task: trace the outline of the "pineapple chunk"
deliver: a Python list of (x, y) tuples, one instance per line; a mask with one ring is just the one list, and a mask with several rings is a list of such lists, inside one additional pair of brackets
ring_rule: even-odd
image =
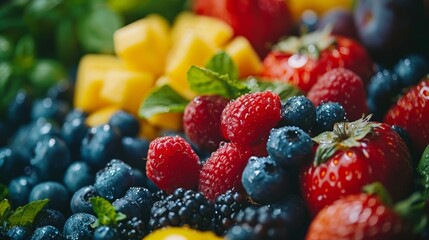
[(99, 94), (103, 84), (106, 74), (109, 70), (114, 69), (122, 68), (124, 66), (119, 59), (112, 55), (92, 54), (88, 54), (83, 57), (80, 61), (78, 69), (77, 76), (74, 100), (74, 106), (81, 109), (86, 112), (92, 112), (99, 108), (107, 105), (107, 102), (100, 98)]
[(102, 108), (101, 108), (94, 112), (89, 115), (85, 120), (85, 122), (88, 126), (93, 127), (103, 124), (106, 124), (113, 115), (115, 113), (120, 110), (122, 110), (117, 106), (107, 106)]
[(129, 112), (137, 115), (138, 110), (142, 101), (149, 91), (151, 90), (155, 83), (155, 78), (151, 74), (142, 72), (133, 71), (125, 69), (117, 69), (108, 72), (105, 79), (104, 84), (101, 90), (100, 95), (102, 99), (111, 104), (116, 105)]
[(164, 130), (180, 131), (182, 128), (182, 122), (183, 114), (181, 113), (163, 113), (161, 114), (157, 114), (147, 119), (148, 123), (153, 126), (156, 127), (160, 128)]
[(262, 69), (262, 64), (260, 59), (248, 40), (245, 38), (240, 36), (235, 38), (229, 43), (225, 49), (226, 53), (232, 58), (238, 69), (240, 78), (245, 78), (245, 77), (258, 75)]
[(149, 72), (156, 76), (161, 74), (165, 65), (165, 60), (170, 46), (169, 39), (169, 26), (165, 19), (157, 15), (151, 15), (134, 22), (117, 30), (114, 34), (114, 44), (116, 53), (124, 62), (126, 66), (133, 70)]
[(209, 44), (197, 35), (191, 32), (187, 32), (173, 47), (169, 54), (165, 71), (168, 83), (173, 89), (189, 100), (195, 97), (196, 95), (190, 88), (187, 79), (187, 72), (192, 65), (203, 66), (209, 61), (211, 57), (215, 54), (216, 50), (213, 46)]
[(233, 37), (233, 30), (231, 26), (219, 19), (212, 17), (195, 15), (195, 14), (188, 12), (182, 12), (176, 19), (172, 29), (172, 41), (175, 42), (179, 41), (188, 31), (192, 32), (200, 37), (209, 43), (217, 47), (222, 46)]

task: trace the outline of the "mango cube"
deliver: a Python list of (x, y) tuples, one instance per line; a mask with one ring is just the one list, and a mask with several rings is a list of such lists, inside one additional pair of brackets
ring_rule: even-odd
[(199, 36), (191, 32), (189, 32), (175, 44), (169, 54), (165, 71), (169, 85), (175, 90), (183, 96), (188, 99), (194, 98), (197, 95), (191, 90), (187, 81), (187, 72), (192, 65), (203, 66), (209, 61), (216, 51), (215, 47), (209, 44)]
[(118, 106), (127, 111), (136, 115), (141, 103), (149, 91), (151, 90), (155, 83), (155, 79), (152, 74), (141, 72), (133, 71), (126, 69), (117, 69), (108, 72), (103, 86), (100, 93), (101, 98), (110, 104)]
[(225, 49), (226, 53), (232, 58), (238, 69), (240, 78), (245, 78), (245, 77), (258, 75), (262, 69), (262, 64), (260, 59), (248, 40), (245, 38), (240, 36), (235, 38), (229, 43)]
[(183, 114), (181, 113), (160, 113), (162, 114), (157, 114), (153, 116), (146, 120), (152, 126), (166, 130), (179, 131), (182, 129), (182, 122)]
[(103, 124), (106, 124), (113, 115), (115, 113), (121, 109), (117, 106), (105, 106), (107, 107), (103, 107), (92, 113), (85, 119), (85, 122), (88, 126), (93, 127)]
[(99, 94), (104, 82), (107, 72), (112, 69), (123, 68), (123, 65), (119, 59), (112, 55), (93, 54), (89, 54), (84, 56), (80, 61), (78, 68), (74, 100), (74, 106), (83, 110), (83, 111), (90, 112), (94, 111), (99, 108), (107, 105), (107, 102), (100, 98)]
[(164, 69), (166, 57), (170, 46), (169, 39), (169, 27), (167, 21), (163, 18), (157, 15), (151, 15), (134, 22), (117, 30), (114, 34), (114, 45), (116, 54), (123, 60), (126, 66), (133, 70), (150, 72), (154, 75), (160, 75)]
[(179, 41), (187, 32), (192, 32), (200, 37), (209, 43), (217, 47), (223, 46), (226, 42), (230, 40), (234, 34), (231, 26), (219, 19), (212, 17), (196, 15), (192, 13), (188, 12), (182, 12), (176, 19), (172, 29), (172, 41), (175, 42)]

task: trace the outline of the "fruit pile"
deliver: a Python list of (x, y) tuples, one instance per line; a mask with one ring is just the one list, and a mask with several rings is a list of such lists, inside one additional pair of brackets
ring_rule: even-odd
[(429, 71), (429, 55), (424, 45), (429, 33), (422, 21), (429, 18), (422, 1), (416, 0), (406, 4), (399, 0), (379, 1), (356, 1), (353, 11), (347, 8), (336, 9), (319, 3), (312, 12), (299, 10), (307, 7), (305, 1), (263, 0), (243, 1), (195, 0), (188, 11), (181, 12), (171, 24), (160, 15), (152, 14), (116, 30), (113, 36), (115, 54), (87, 54), (81, 58), (74, 81), (57, 83), (37, 96), (22, 88), (14, 96), (0, 120), (0, 240), (72, 239), (116, 240), (197, 239), (260, 240), (267, 239), (426, 239), (429, 233)]

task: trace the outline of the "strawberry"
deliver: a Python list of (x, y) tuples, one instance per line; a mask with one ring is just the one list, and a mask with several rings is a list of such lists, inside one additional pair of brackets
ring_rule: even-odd
[(408, 134), (411, 140), (412, 145), (418, 153), (417, 156), (421, 154), (427, 145), (429, 145), (429, 79), (424, 79), (417, 85), (411, 88), (398, 100), (396, 104), (391, 107), (385, 115), (384, 122), (391, 125), (397, 125), (404, 129)]
[(242, 0), (238, 1), (232, 0), (195, 0), (193, 7), (194, 11), (199, 14), (206, 15), (218, 18), (229, 24), (233, 29), (236, 36), (243, 36), (247, 38), (262, 58), (269, 50), (269, 46), (279, 40), (279, 38), (289, 33), (292, 27), (292, 23), (291, 14), (285, 0)]
[(229, 190), (243, 191), (241, 180), (243, 171), (250, 157), (252, 152), (250, 148), (241, 146), (233, 143), (225, 143), (213, 153), (204, 165), (200, 173), (199, 184), (199, 190), (203, 193), (205, 197), (214, 201), (216, 197), (224, 193)]
[(338, 199), (351, 194), (359, 193), (364, 185), (377, 181), (381, 182), (390, 192), (394, 200), (402, 199), (410, 192), (412, 184), (412, 166), (410, 154), (406, 145), (399, 135), (387, 124), (374, 122), (370, 122), (368, 117), (352, 122), (335, 123), (333, 132), (324, 132), (312, 139), (316, 142), (313, 161), (307, 161), (302, 167), (299, 177), (301, 192), (310, 212), (313, 216), (323, 208)]
[(313, 103), (316, 106), (323, 102), (337, 102), (343, 107), (346, 113), (346, 118), (351, 121), (361, 118), (363, 114), (368, 114), (369, 110), (367, 105), (365, 88), (361, 78), (351, 71), (343, 68), (338, 68), (327, 72), (321, 76), (317, 83), (311, 88), (307, 95), (307, 96)]
[(277, 44), (274, 48), (265, 58), (263, 62), (263, 76), (269, 79), (278, 79), (292, 84), (298, 87), (305, 92), (309, 91), (313, 85), (317, 82), (318, 78), (331, 69), (342, 67), (352, 70), (362, 78), (365, 82), (369, 80), (373, 73), (373, 62), (363, 46), (354, 40), (348, 38), (337, 36), (332, 36), (324, 31), (320, 31), (305, 35), (300, 38), (294, 37), (290, 37), (284, 41)]
[(378, 182), (365, 187), (369, 188), (369, 192), (354, 194), (338, 200), (318, 213), (311, 223), (306, 236), (306, 240), (329, 239), (363, 239), (374, 240), (397, 239), (406, 239), (415, 237), (412, 230), (417, 231), (417, 227), (411, 227), (419, 224), (412, 224), (420, 222), (424, 216), (424, 201), (422, 197), (417, 194), (411, 196), (406, 200), (393, 205), (386, 191), (381, 189), (379, 194), (371, 192), (372, 188), (383, 188)]

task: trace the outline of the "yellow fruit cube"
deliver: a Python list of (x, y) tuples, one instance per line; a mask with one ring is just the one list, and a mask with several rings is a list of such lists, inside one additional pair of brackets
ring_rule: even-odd
[(86, 112), (90, 112), (94, 111), (99, 108), (107, 105), (107, 102), (100, 98), (99, 94), (108, 70), (120, 68), (124, 67), (119, 59), (112, 55), (92, 54), (88, 54), (83, 57), (80, 61), (78, 68), (74, 100), (74, 106), (81, 109)]
[(183, 114), (181, 113), (163, 113), (161, 114), (157, 114), (153, 116), (146, 120), (152, 125), (152, 126), (160, 128), (164, 130), (180, 131), (182, 128), (182, 122)]
[(238, 69), (240, 78), (244, 78), (248, 76), (253, 76), (257, 75), (261, 72), (262, 68), (262, 64), (260, 59), (248, 40), (245, 38), (240, 36), (235, 38), (229, 43), (225, 49), (226, 53), (232, 58)]
[(89, 115), (85, 120), (85, 122), (88, 126), (93, 127), (103, 124), (106, 124), (112, 116), (115, 113), (120, 110), (122, 110), (117, 106), (107, 106), (102, 108), (101, 108), (94, 112)]
[(133, 71), (125, 69), (117, 69), (108, 72), (105, 79), (104, 84), (101, 90), (100, 95), (102, 99), (111, 104), (116, 105), (129, 112), (135, 114), (137, 114), (139, 108), (142, 101), (149, 91), (151, 90), (155, 83), (155, 79), (152, 74), (141, 72)]
[(141, 120), (140, 123), (140, 130), (138, 136), (138, 137), (143, 138), (150, 140), (152, 140), (158, 137), (159, 135), (159, 130), (161, 130), (157, 127), (153, 126), (150, 124), (145, 120)]
[(234, 33), (232, 27), (223, 21), (213, 17), (195, 15), (195, 14), (188, 12), (182, 12), (176, 19), (174, 25), (172, 29), (172, 41), (175, 42), (179, 41), (188, 31), (192, 32), (202, 38), (209, 43), (217, 47), (223, 46), (225, 43), (231, 39)]
[(188, 32), (182, 39), (174, 44), (173, 48), (170, 52), (167, 61), (165, 72), (167, 76), (168, 84), (175, 90), (183, 96), (188, 99), (194, 98), (197, 95), (191, 90), (187, 81), (187, 72), (192, 65), (203, 66), (209, 61), (216, 51), (215, 47), (209, 44), (200, 37), (192, 32)]
[(150, 15), (150, 16), (134, 22), (117, 30), (114, 34), (114, 45), (116, 54), (124, 61), (125, 65), (131, 69), (138, 71), (144, 71), (149, 72), (155, 75), (160, 75), (164, 69), (165, 61), (169, 48), (169, 29), (168, 24), (165, 19), (157, 15)]

